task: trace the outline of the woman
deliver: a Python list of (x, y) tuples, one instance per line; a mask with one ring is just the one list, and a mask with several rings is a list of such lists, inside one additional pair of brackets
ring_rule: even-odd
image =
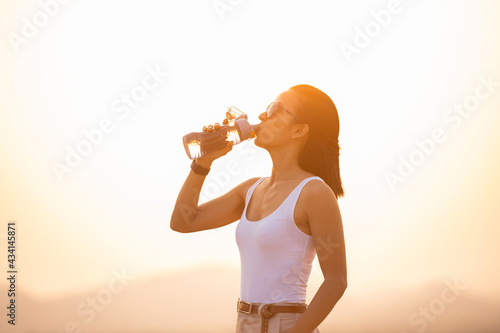
[[(329, 314), (347, 287), (345, 247), (342, 222), (337, 199), (344, 195), (339, 170), (339, 120), (335, 105), (327, 95), (317, 88), (307, 85), (297, 85), (278, 95), (265, 112), (259, 115), (260, 122), (256, 128), (255, 144), (267, 150), (272, 158), (273, 165), (270, 177), (253, 178), (241, 183), (225, 194), (198, 206), (199, 195), (206, 175), (215, 159), (228, 153), (232, 148), (232, 143), (228, 143), (224, 149), (195, 159), (190, 172), (178, 196), (171, 219), (171, 229), (180, 232), (193, 232), (222, 227), (240, 219), (236, 229), (236, 237), (241, 259), (241, 288), (237, 306), (237, 317), (236, 332), (302, 333), (319, 331), (317, 327)], [(308, 306), (305, 302), (307, 283), (312, 266), (312, 261), (317, 253), (324, 281)]]

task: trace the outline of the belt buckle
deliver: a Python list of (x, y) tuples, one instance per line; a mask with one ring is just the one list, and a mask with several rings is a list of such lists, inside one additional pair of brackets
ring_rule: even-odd
[(259, 314), (261, 314), (261, 316), (267, 319), (271, 318), (275, 313), (274, 312), (274, 304), (262, 304), (259, 308)]
[[(238, 307), (238, 311), (242, 312), (243, 313), (249, 314), (250, 316), (253, 304), (251, 303), (239, 300)], [(250, 310), (246, 311), (240, 308), (239, 304), (242, 304), (240, 303), (247, 304), (249, 305), (249, 309)]]

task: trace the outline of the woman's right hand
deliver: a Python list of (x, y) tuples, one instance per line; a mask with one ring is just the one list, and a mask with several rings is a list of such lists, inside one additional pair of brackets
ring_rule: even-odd
[(209, 169), (213, 161), (222, 156), (227, 154), (228, 152), (232, 150), (233, 145), (233, 141), (228, 141), (225, 147), (219, 150), (214, 151), (203, 156), (195, 159), (195, 163), (203, 167)]
[[(213, 161), (220, 157), (225, 155), (232, 150), (233, 145), (233, 141), (226, 141), (226, 145), (221, 149), (216, 150), (199, 158), (195, 158), (195, 163), (205, 168), (210, 168)], [(204, 126), (203, 129), (204, 132), (211, 132), (220, 130), (221, 126), (218, 122), (213, 125)], [(228, 120), (226, 117), (223, 122), (225, 126), (228, 122)]]

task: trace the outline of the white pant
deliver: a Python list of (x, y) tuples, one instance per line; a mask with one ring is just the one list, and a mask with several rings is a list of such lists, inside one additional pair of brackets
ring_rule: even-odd
[[(297, 320), (301, 317), (302, 313), (275, 313), (268, 321), (268, 333), (285, 333), (295, 324)], [(236, 329), (235, 333), (261, 333), (262, 318), (260, 314), (249, 314), (238, 312), (237, 317)], [(320, 333), (319, 329), (317, 328), (310, 333)]]

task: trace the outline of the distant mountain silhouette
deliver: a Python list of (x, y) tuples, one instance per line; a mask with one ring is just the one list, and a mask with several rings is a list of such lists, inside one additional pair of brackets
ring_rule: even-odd
[[(4, 306), (0, 326), (0, 332), (33, 333), (60, 333), (77, 331), (69, 326), (65, 332), (65, 327), (73, 322), (85, 333), (166, 333), (234, 333), (236, 317), (235, 303), (239, 295), (239, 270), (223, 265), (211, 265), (174, 272), (157, 272), (151, 275), (135, 277), (121, 292), (111, 293), (106, 284), (84, 290), (68, 292), (59, 296), (41, 298), (31, 295), (20, 286), (17, 302), (17, 324), (14, 329), (6, 323), (6, 310)], [(438, 301), (442, 296), (448, 301), (454, 297), (452, 291), (442, 292), (447, 286), (442, 280), (429, 282), (407, 290), (378, 289), (375, 285), (371, 291), (362, 292), (350, 286), (330, 315), (319, 327), (322, 333), (336, 332), (349, 333), (414, 333), (424, 326), (424, 317), (418, 314), (419, 309), (433, 307), (431, 311), (440, 313), (432, 321), (428, 320), (424, 332), (431, 333), (500, 333), (500, 300), (475, 296), (467, 289), (463, 291), (450, 302)], [(1, 283), (0, 303), (7, 305), (6, 283)], [(97, 305), (95, 310), (89, 305), (93, 297)], [(409, 321), (413, 314), (414, 325)], [(116, 283), (112, 288), (119, 288)]]

